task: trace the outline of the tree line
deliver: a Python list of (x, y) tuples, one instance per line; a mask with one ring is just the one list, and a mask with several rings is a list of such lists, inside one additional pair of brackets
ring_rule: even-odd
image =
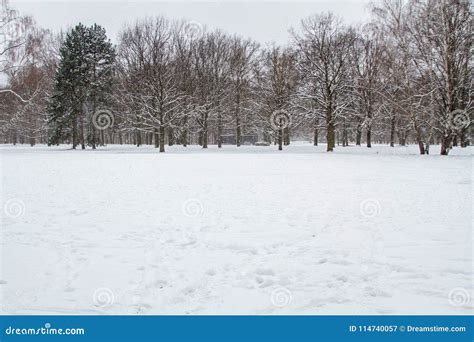
[(162, 16), (142, 19), (124, 27), (117, 38), (117, 45), (112, 44), (103, 28), (96, 24), (89, 27), (79, 24), (67, 31), (56, 34), (38, 27), (32, 18), (21, 16), (3, 0), (1, 27), (4, 31), (0, 52), (0, 72), (7, 76), (7, 81), (0, 90), (0, 138), (3, 143), (56, 144), (66, 143), (83, 149), (112, 144), (153, 145), (164, 153), (165, 146), (198, 144), (205, 148), (209, 145), (276, 144), (280, 150), (294, 139), (326, 143), (329, 152), (337, 146), (364, 145), (370, 148), (373, 143), (401, 144), (415, 143), (421, 154), (427, 154), (431, 144), (441, 144), (441, 154), (447, 155), (454, 146), (467, 147), (470, 143), (473, 91), (473, 25), (472, 6), (468, 0), (382, 0), (372, 4), (370, 20), (366, 24), (348, 25), (332, 13), (316, 14), (303, 19), (298, 27), (290, 29), (291, 39), (285, 47), (274, 44), (262, 45), (253, 40), (219, 30), (210, 30), (196, 22), (168, 19)]

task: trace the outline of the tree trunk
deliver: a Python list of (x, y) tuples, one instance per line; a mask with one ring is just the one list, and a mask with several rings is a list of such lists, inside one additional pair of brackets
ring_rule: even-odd
[(289, 129), (290, 128), (286, 127), (283, 129), (284, 139), (284, 145), (286, 146), (290, 145), (290, 136)]
[(367, 130), (366, 134), (367, 133), (366, 137), (367, 141), (366, 141), (368, 149), (369, 148), (371, 148), (371, 126), (369, 125), (367, 126)]
[(95, 130), (94, 125), (90, 125), (92, 126), (91, 129), (91, 143), (92, 149), (96, 149), (96, 134)]
[(406, 132), (402, 131), (398, 134), (399, 139), (399, 143), (401, 146), (405, 146), (406, 144), (406, 139), (407, 137)]
[(318, 140), (319, 136), (318, 138), (319, 133), (317, 125), (315, 125), (314, 129), (313, 144), (314, 146), (318, 146)]
[(84, 123), (84, 119), (81, 115), (80, 130), (81, 148), (82, 149), (84, 150), (85, 148), (85, 136)]
[(342, 139), (343, 147), (347, 147), (348, 145), (348, 132), (346, 126), (344, 125), (343, 131), (343, 135)]
[(419, 147), (419, 151), (421, 155), (424, 155), (425, 153), (424, 145), (421, 132), (415, 120), (413, 120), (413, 125), (415, 132), (416, 136), (416, 141)]
[(217, 132), (217, 140), (218, 148), (221, 148), (222, 146), (222, 132), (223, 128), (222, 127), (222, 116), (220, 112), (218, 113)]
[(208, 147), (208, 129), (207, 116), (204, 121), (202, 133), (202, 147), (203, 149), (207, 149)]
[(237, 147), (241, 146), (241, 132), (240, 109), (240, 94), (241, 93), (237, 92), (236, 105), (236, 145)]
[(138, 130), (136, 130), (136, 146), (139, 147), (141, 146), (142, 142), (141, 132)]
[[(417, 137), (417, 141), (419, 148), (420, 154), (423, 155), (425, 154), (425, 151), (423, 142), (421, 138), (421, 137)], [(418, 136), (418, 134), (416, 135)]]
[(282, 151), (283, 137), (283, 130), (281, 127), (278, 131), (278, 150)]
[(391, 118), (391, 122), (390, 139), (390, 146), (393, 147), (394, 147), (395, 131), (395, 117), (393, 117)]
[(168, 132), (168, 144), (169, 146), (173, 146), (174, 144), (174, 139), (173, 130), (170, 126), (167, 130)]
[(159, 142), (160, 146), (159, 152), (165, 152), (165, 127), (162, 125), (160, 125), (159, 130)]
[(443, 155), (448, 155), (450, 148), (450, 144), (451, 140), (449, 136), (443, 136), (441, 142), (441, 150), (440, 154)]
[(73, 149), (76, 149), (78, 137), (77, 136), (77, 121), (75, 117), (73, 120), (73, 128), (72, 137)]
[[(91, 126), (90, 124), (91, 132), (91, 143), (92, 149), (96, 149), (96, 130), (93, 124)], [(93, 113), (95, 113), (96, 109), (96, 101), (94, 97), (93, 102)], [(87, 105), (85, 108), (87, 109)], [(87, 113), (87, 117), (89, 116)], [(90, 120), (89, 117), (88, 120)]]
[[(188, 132), (186, 128), (183, 129), (181, 140), (182, 138), (181, 144), (182, 142), (183, 147), (187, 147), (188, 141)], [(183, 127), (187, 127), (187, 120), (188, 120), (187, 116), (185, 116), (183, 122)]]
[(332, 152), (335, 146), (335, 128), (333, 123), (329, 121), (327, 125), (327, 152)]
[(159, 133), (157, 128), (154, 128), (153, 133), (154, 143), (154, 147), (156, 148), (160, 147), (160, 140)]
[(462, 129), (461, 134), (460, 132), (460, 137), (461, 147), (463, 148), (467, 147), (469, 143), (469, 139), (467, 138), (468, 134), (466, 134), (466, 131), (469, 129)]
[(241, 131), (240, 122), (240, 118), (238, 115), (236, 118), (236, 145), (237, 147), (241, 146)]
[(362, 131), (362, 127), (360, 122), (358, 122), (356, 129), (356, 146), (360, 146), (361, 144)]

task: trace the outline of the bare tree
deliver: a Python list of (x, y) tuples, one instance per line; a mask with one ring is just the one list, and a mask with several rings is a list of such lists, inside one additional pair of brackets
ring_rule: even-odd
[(258, 108), (260, 118), (260, 122), (264, 125), (264, 129), (267, 134), (275, 137), (274, 141), (278, 143), (278, 149), (282, 150), (283, 144), (289, 145), (289, 130), (291, 129), (293, 109), (292, 104), (293, 97), (295, 94), (297, 79), (296, 60), (295, 52), (288, 48), (284, 49), (274, 46), (262, 52), (260, 67), (254, 71), (257, 85), (258, 102), (256, 107)]
[(220, 30), (212, 32), (206, 32), (196, 43), (194, 49), (194, 71), (196, 75), (197, 88), (196, 95), (197, 106), (195, 112), (195, 119), (199, 126), (200, 130), (200, 143), (204, 149), (208, 147), (209, 131), (211, 120), (215, 120), (217, 128), (217, 143), (221, 148), (224, 118), (223, 117), (225, 113), (224, 108), (225, 98), (228, 94), (227, 89), (229, 82), (229, 47), (230, 39)]
[(354, 35), (342, 24), (341, 20), (330, 13), (321, 15), (317, 15), (304, 19), (301, 23), (301, 33), (293, 32), (293, 37), (299, 53), (301, 62), (299, 66), (301, 73), (305, 74), (308, 83), (306, 97), (312, 99), (314, 106), (307, 111), (316, 110), (324, 121), (324, 126), (326, 130), (327, 151), (333, 151), (335, 144), (335, 129), (339, 118), (345, 113), (350, 102), (344, 100), (343, 93), (349, 88), (348, 79), (350, 48), (354, 41)]
[(378, 25), (391, 45), (389, 51), (397, 68), (393, 74), (399, 81), (399, 92), (402, 96), (403, 105), (392, 97), (392, 103), (409, 116), (421, 154), (425, 153), (426, 148), (433, 137), (433, 132), (437, 132), (441, 142), (441, 155), (447, 155), (457, 136), (463, 136), (470, 124), (471, 97), (472, 79), (472, 13), (468, 1), (449, 0), (433, 1), (412, 0), (405, 3), (399, 0), (392, 2), (385, 0), (382, 4), (374, 7), (374, 13), (378, 21)]
[(249, 104), (251, 88), (252, 69), (259, 46), (253, 41), (249, 39), (245, 40), (239, 37), (233, 37), (231, 47), (230, 66), (231, 88), (231, 106), (233, 110), (236, 140), (236, 145), (241, 146), (242, 128), (245, 121), (246, 115), (249, 111)]
[(357, 101), (356, 112), (354, 113), (357, 119), (356, 136), (356, 144), (361, 145), (361, 138), (362, 128), (366, 129), (366, 141), (367, 147), (371, 148), (372, 138), (372, 128), (373, 124), (376, 120), (376, 114), (380, 112), (380, 107), (379, 94), (383, 85), (381, 81), (380, 72), (381, 65), (382, 45), (378, 32), (370, 25), (365, 25), (359, 31), (353, 45), (352, 65), (355, 73), (353, 81), (354, 83), (353, 101)]
[(2, 14), (0, 27), (1, 33), (0, 52), (0, 76), (6, 84), (0, 89), (0, 93), (3, 99), (2, 104), (3, 111), (0, 115), (1, 132), (4, 142), (25, 142), (34, 145), (38, 139), (44, 144), (46, 140), (46, 118), (48, 99), (51, 94), (52, 81), (57, 59), (53, 37), (49, 31), (39, 28), (31, 17), (20, 16), (17, 12), (9, 7), (7, 1), (2, 1)]
[(137, 22), (134, 26), (125, 28), (120, 37), (119, 50), (120, 59), (122, 64), (122, 72), (130, 73), (131, 85), (141, 84), (136, 89), (130, 89), (128, 96), (137, 109), (135, 113), (139, 117), (131, 119), (139, 122), (141, 129), (148, 131), (152, 130), (155, 142), (155, 147), (159, 147), (161, 153), (165, 151), (165, 130), (170, 129), (177, 118), (181, 113), (179, 109), (184, 95), (180, 90), (175, 77), (175, 51), (173, 41), (173, 32), (175, 28), (170, 21), (162, 17)]

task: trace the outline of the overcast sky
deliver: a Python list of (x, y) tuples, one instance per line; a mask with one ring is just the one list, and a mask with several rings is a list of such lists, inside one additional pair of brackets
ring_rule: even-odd
[(367, 6), (370, 1), (362, 0), (327, 1), (315, 0), (302, 2), (290, 1), (225, 1), (219, 0), (206, 2), (196, 1), (160, 1), (156, 0), (124, 1), (105, 0), (101, 1), (77, 1), (57, 0), (53, 1), (31, 0), (10, 0), (10, 4), (24, 14), (32, 14), (40, 26), (55, 31), (72, 26), (79, 22), (86, 24), (98, 23), (106, 28), (109, 37), (114, 41), (124, 23), (132, 23), (138, 18), (163, 14), (169, 18), (184, 19), (196, 21), (211, 28), (220, 28), (230, 33), (237, 33), (243, 36), (253, 38), (261, 43), (275, 42), (281, 44), (286, 43), (289, 39), (288, 29), (299, 25), (300, 20), (310, 14), (327, 11), (331, 11), (341, 16), (348, 22), (358, 22), (366, 20), (368, 16)]

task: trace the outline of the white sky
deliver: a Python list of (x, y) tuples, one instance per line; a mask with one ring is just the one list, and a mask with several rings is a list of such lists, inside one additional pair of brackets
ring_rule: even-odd
[(220, 0), (204, 2), (191, 0), (185, 1), (163, 1), (157, 0), (125, 1), (104, 0), (100, 1), (76, 1), (58, 0), (54, 1), (34, 0), (10, 0), (11, 6), (17, 9), (23, 14), (32, 14), (40, 26), (55, 31), (67, 28), (81, 22), (89, 25), (95, 22), (106, 28), (109, 37), (114, 41), (124, 23), (133, 23), (136, 19), (148, 16), (163, 15), (169, 18), (194, 20), (211, 28), (220, 28), (230, 33), (236, 33), (246, 37), (251, 37), (261, 43), (275, 42), (281, 44), (287, 43), (289, 39), (288, 28), (297, 27), (301, 19), (314, 13), (331, 11), (343, 17), (346, 22), (360, 22), (366, 20), (368, 16), (368, 0), (338, 0), (334, 1), (324, 0), (296, 1), (226, 1)]

